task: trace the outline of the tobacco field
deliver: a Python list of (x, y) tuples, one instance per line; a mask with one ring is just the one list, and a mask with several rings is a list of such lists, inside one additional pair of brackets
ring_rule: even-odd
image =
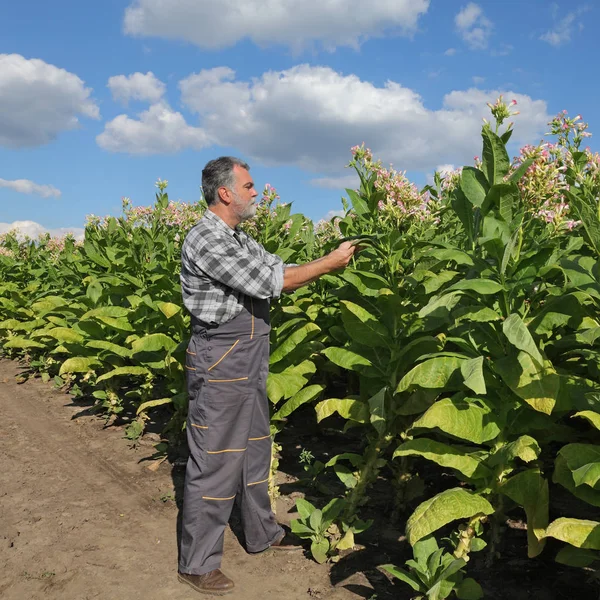
[[(350, 167), (356, 171), (361, 187), (346, 190), (342, 216), (315, 225), (282, 201), (268, 184), (256, 216), (242, 227), (285, 262), (299, 264), (319, 257), (349, 237), (361, 247), (347, 268), (273, 302), (269, 390), (274, 475), (285, 449), (286, 430), (300, 419), (312, 421), (314, 428), (337, 432), (335, 452), (324, 453), (307, 438), (298, 457), (302, 496), (296, 499), (297, 518), (291, 524), (318, 563), (343, 561), (371, 529), (391, 524), (403, 530), (413, 553), (404, 563), (380, 565), (394, 587), (413, 598), (475, 600), (486, 596), (470, 565), (490, 568), (502, 559), (508, 519), (520, 520), (526, 528), (525, 560), (549, 560), (576, 570), (580, 580), (600, 591), (596, 572), (600, 559), (600, 457), (600, 156), (585, 148), (586, 123), (563, 112), (549, 124), (549, 138), (511, 158), (507, 150), (512, 131), (512, 106), (500, 99), (491, 107), (492, 121), (481, 128), (482, 152), (473, 164), (448, 173), (436, 173), (433, 183), (420, 190), (401, 173), (383, 166), (364, 145), (353, 147)], [(182, 306), (179, 279), (181, 242), (205, 207), (169, 201), (166, 182), (158, 181), (155, 205), (135, 208), (124, 198), (122, 217), (89, 218), (83, 243), (70, 238), (26, 240), (9, 233), (0, 238), (0, 345), (3, 356), (23, 362), (23, 377), (39, 377), (79, 398), (94, 399), (94, 409), (106, 418), (127, 416), (126, 435), (134, 444), (152, 421), (164, 423), (156, 454), (158, 461), (182, 443), (186, 417), (184, 357), (189, 335), (189, 318)], [(384, 490), (386, 505), (373, 510), (374, 490)], [(281, 492), (273, 479), (270, 488), (273, 499)]]

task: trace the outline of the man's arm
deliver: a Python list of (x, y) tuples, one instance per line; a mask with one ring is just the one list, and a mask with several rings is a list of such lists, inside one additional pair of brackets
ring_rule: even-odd
[(283, 291), (293, 291), (316, 280), (323, 275), (343, 268), (347, 266), (356, 249), (350, 242), (343, 242), (339, 247), (323, 257), (302, 265), (285, 268), (284, 274)]

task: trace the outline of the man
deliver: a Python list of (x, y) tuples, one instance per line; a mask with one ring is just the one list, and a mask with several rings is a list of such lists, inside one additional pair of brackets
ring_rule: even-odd
[(249, 552), (260, 552), (270, 547), (282, 549), (299, 548), (277, 522), (271, 509), (268, 489), (271, 449), (268, 402), (266, 393), (269, 353), (269, 302), (283, 291), (292, 291), (315, 280), (322, 275), (346, 267), (356, 249), (347, 241), (324, 257), (301, 266), (286, 266), (279, 257), (268, 253), (260, 244), (238, 229), (238, 225), (255, 214), (257, 193), (246, 163), (231, 157), (222, 157), (208, 162), (202, 173), (202, 186), (208, 209), (198, 223), (188, 234), (183, 244), (181, 278), (183, 302), (191, 315), (192, 336), (186, 354), (187, 389), (189, 398), (187, 435), (190, 452), (186, 470), (178, 579), (200, 592), (222, 595), (231, 591), (235, 584), (220, 570), (224, 532), (235, 501), (239, 504), (246, 547)]

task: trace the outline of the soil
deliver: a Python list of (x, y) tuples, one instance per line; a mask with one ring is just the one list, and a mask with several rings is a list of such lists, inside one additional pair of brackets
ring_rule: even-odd
[[(132, 448), (120, 426), (105, 427), (104, 419), (94, 416), (68, 396), (38, 379), (19, 385), (15, 378), (21, 371), (16, 363), (0, 360), (0, 531), (0, 599), (5, 600), (158, 600), (209, 597), (198, 593), (177, 581), (177, 524), (184, 469), (165, 462), (155, 472), (147, 468), (155, 441)], [(235, 580), (236, 590), (227, 596), (233, 600), (284, 599), (350, 600), (361, 598), (344, 586), (354, 584), (373, 591), (366, 579), (358, 574), (334, 587), (331, 583), (328, 566), (317, 564), (301, 553), (286, 554), (269, 551), (256, 555), (247, 554), (229, 528), (226, 533), (223, 571)], [(294, 502), (282, 497), (278, 511), (285, 520), (289, 520), (288, 508)]]
[[(88, 406), (36, 378), (19, 385), (16, 378), (22, 370), (17, 363), (0, 359), (0, 585), (1, 600), (150, 600), (208, 598), (179, 583), (176, 578), (178, 523), (184, 473), (183, 461), (157, 463), (151, 459), (158, 436), (149, 433), (134, 447), (124, 436), (124, 422), (110, 423), (90, 412)], [(235, 513), (225, 538), (224, 572), (234, 579), (237, 588), (227, 597), (236, 600), (278, 599), (283, 600), (408, 600), (415, 594), (405, 585), (393, 581), (379, 569), (383, 563), (401, 565), (411, 554), (403, 535), (404, 523), (390, 525), (391, 493), (383, 478), (373, 489), (363, 515), (377, 519), (374, 526), (356, 539), (360, 545), (335, 564), (318, 565), (304, 552), (288, 554), (272, 551), (250, 556), (238, 542)], [(535, 560), (526, 559), (526, 527), (518, 517), (508, 522), (499, 560), (487, 569), (483, 560), (474, 554), (467, 573), (482, 584), (487, 600), (597, 600), (598, 588), (588, 573), (558, 565), (552, 560), (555, 548)], [(301, 414), (278, 439), (284, 448), (280, 465), (277, 516), (284, 523), (294, 518), (294, 498), (302, 493), (295, 481), (303, 475), (298, 456), (304, 446), (323, 460), (343, 449), (359, 451), (360, 440), (332, 429), (316, 428), (314, 419), (303, 419)], [(440, 483), (439, 474), (435, 479), (425, 476), (429, 493)], [(305, 497), (313, 501), (323, 500), (308, 490)]]

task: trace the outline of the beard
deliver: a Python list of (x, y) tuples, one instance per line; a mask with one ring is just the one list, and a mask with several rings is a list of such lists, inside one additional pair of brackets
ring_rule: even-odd
[(256, 214), (257, 206), (255, 202), (248, 204), (244, 203), (244, 201), (238, 195), (234, 193), (233, 207), (235, 214), (240, 221), (244, 221), (250, 219)]

